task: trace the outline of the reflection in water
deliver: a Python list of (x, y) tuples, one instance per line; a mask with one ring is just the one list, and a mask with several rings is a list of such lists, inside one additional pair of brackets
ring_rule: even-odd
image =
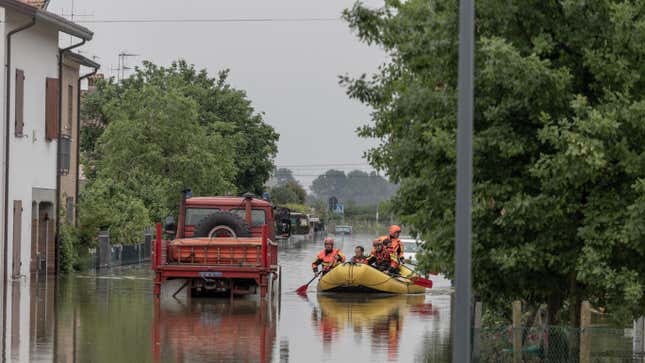
[[(192, 362), (289, 362), (350, 361), (354, 363), (390, 361), (411, 362), (450, 362), (450, 296), (445, 292), (406, 296), (316, 294), (315, 282), (306, 301), (292, 292), (311, 277), (309, 262), (321, 247), (319, 242), (299, 241), (281, 245), (280, 258), (283, 274), (281, 299), (273, 303), (261, 302), (253, 297), (230, 304), (228, 299), (172, 299), (165, 295), (160, 302), (155, 302), (152, 293), (152, 275), (148, 266), (117, 269), (97, 274), (79, 274), (56, 279), (33, 276), (10, 284), (7, 291), (4, 360), (10, 362), (94, 362), (98, 363), (139, 362), (187, 363)], [(355, 244), (364, 244), (371, 236), (336, 239), (339, 247), (349, 251)]]
[(207, 361), (226, 362), (257, 362), (264, 363), (270, 360), (276, 335), (276, 310), (274, 305), (266, 301), (259, 302), (255, 300), (237, 300), (231, 305), (228, 299), (193, 299), (188, 303), (165, 301), (154, 300), (154, 315), (152, 332), (153, 338), (154, 362), (203, 362)]
[(438, 311), (433, 309), (431, 303), (425, 303), (425, 296), (414, 295), (406, 296), (350, 295), (340, 295), (319, 295), (318, 300), (320, 308), (316, 307), (312, 308), (312, 324), (314, 328), (320, 331), (326, 351), (330, 349), (335, 338), (339, 337), (339, 332), (346, 330), (352, 333), (356, 342), (362, 342), (365, 337), (369, 336), (372, 351), (386, 351), (388, 359), (392, 361), (397, 360), (399, 353), (399, 346), (405, 317), (414, 311), (424, 316), (438, 315)]

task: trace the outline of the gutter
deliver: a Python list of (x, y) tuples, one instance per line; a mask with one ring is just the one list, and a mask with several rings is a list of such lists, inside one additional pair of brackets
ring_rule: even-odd
[(59, 92), (58, 99), (58, 128), (57, 133), (56, 178), (56, 182), (55, 221), (55, 257), (56, 255), (55, 266), (56, 274), (60, 273), (59, 263), (60, 261), (60, 253), (59, 242), (60, 236), (59, 232), (60, 226), (60, 185), (61, 181), (60, 168), (61, 156), (60, 154), (61, 150), (62, 118), (62, 104), (63, 82), (63, 58), (66, 52), (86, 44), (86, 40), (84, 37), (80, 42), (59, 50), (58, 69)]
[(6, 83), (5, 108), (6, 112), (5, 117), (5, 167), (4, 206), (4, 246), (3, 255), (4, 267), (3, 265), (4, 273), (3, 278), (4, 282), (3, 289), (3, 330), (2, 334), (3, 362), (5, 358), (6, 346), (7, 296), (8, 270), (8, 257), (7, 253), (8, 243), (8, 223), (9, 189), (10, 142), (10, 113), (11, 109), (10, 105), (11, 99), (11, 40), (12, 36), (37, 24), (35, 15), (31, 21), (7, 33), (6, 38), (6, 56), (5, 65)]
[(77, 115), (76, 152), (76, 173), (75, 196), (75, 206), (74, 211), (75, 215), (74, 224), (76, 227), (78, 224), (78, 209), (79, 195), (80, 161), (80, 139), (81, 117), (81, 84), (82, 80), (92, 76), (96, 74), (100, 66), (97, 64), (92, 72), (79, 77), (77, 84)]

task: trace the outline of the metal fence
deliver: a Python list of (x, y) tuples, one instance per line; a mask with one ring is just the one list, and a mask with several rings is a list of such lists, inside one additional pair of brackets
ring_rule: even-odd
[(97, 248), (89, 252), (92, 262), (91, 266), (96, 269), (106, 268), (127, 265), (137, 264), (150, 261), (152, 242), (154, 233), (152, 228), (147, 228), (143, 233), (142, 238), (142, 242), (137, 244), (112, 244), (109, 231), (99, 231)]
[[(514, 329), (511, 325), (502, 327), (487, 327), (474, 330), (474, 338), (477, 342), (478, 350), (474, 352), (474, 356), (480, 362), (521, 362), (526, 363), (547, 362), (552, 363), (581, 362), (581, 342), (589, 342), (583, 344), (587, 349), (588, 362), (610, 363), (645, 362), (643, 353), (635, 353), (633, 346), (633, 329), (616, 329), (604, 327), (591, 327), (583, 329), (561, 326), (551, 326)], [(519, 350), (513, 349), (520, 346)]]

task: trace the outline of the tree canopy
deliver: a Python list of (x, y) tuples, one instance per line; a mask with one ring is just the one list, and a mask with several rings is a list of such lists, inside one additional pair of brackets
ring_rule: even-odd
[(260, 190), (272, 168), (272, 159), (275, 152), (277, 136), (271, 127), (263, 123), (260, 115), (254, 114), (242, 91), (233, 90), (225, 82), (227, 73), (222, 73), (217, 80), (208, 78), (205, 71), (196, 72), (193, 67), (182, 61), (166, 68), (147, 63), (132, 76), (120, 83), (109, 80), (100, 82), (95, 93), (89, 94), (86, 115), (95, 121), (84, 127), (83, 161), (88, 180), (81, 194), (79, 210), (82, 228), (90, 235), (95, 235), (99, 228), (109, 227), (116, 241), (123, 243), (133, 242), (141, 238), (143, 228), (176, 212), (181, 190), (191, 187), (195, 195), (233, 195), (249, 191)]
[(339, 201), (363, 206), (368, 205), (376, 205), (378, 202), (389, 199), (394, 193), (396, 186), (389, 183), (386, 179), (374, 172), (369, 173), (358, 170), (347, 172), (331, 169), (319, 176), (312, 182), (311, 189), (316, 198), (326, 201), (332, 196), (337, 197)]
[[(532, 305), (548, 302), (551, 322), (561, 318), (567, 305), (575, 323), (580, 299), (587, 299), (626, 319), (643, 313), (645, 278), (645, 227), (645, 148), (642, 142), (645, 132), (645, 61), (645, 1), (521, 1), (477, 0), (473, 213), (473, 270), (475, 290), (490, 307), (520, 298)], [(450, 0), (386, 0), (383, 8), (371, 9), (358, 3), (343, 16), (362, 41), (385, 48), (390, 60), (371, 76), (341, 77), (349, 96), (373, 108), (372, 121), (359, 130), (360, 136), (381, 139), (380, 145), (368, 152), (369, 161), (401, 186), (393, 202), (402, 220), (420, 232), (428, 243), (422, 261), (426, 270), (453, 272), (458, 31), (458, 2)]]
[[(165, 91), (170, 91), (195, 103), (195, 120), (209, 135), (223, 138), (229, 141), (226, 153), (233, 156), (235, 167), (235, 186), (241, 192), (249, 191), (260, 194), (264, 184), (273, 169), (273, 159), (277, 152), (278, 133), (263, 121), (263, 114), (255, 112), (244, 91), (233, 88), (228, 82), (228, 70), (220, 72), (216, 78), (210, 77), (205, 69), (199, 70), (182, 59), (166, 67), (156, 65), (147, 61), (131, 76), (118, 83), (111, 79), (99, 81), (95, 92), (88, 94), (84, 101), (82, 110), (84, 119), (93, 120), (82, 127), (82, 141), (81, 146), (86, 159), (90, 162), (96, 157), (96, 143), (106, 126), (114, 121), (113, 111), (131, 94), (142, 92), (146, 86), (153, 86)], [(178, 117), (176, 121), (181, 124), (182, 117)]]
[(269, 193), (271, 198), (272, 202), (277, 205), (296, 204), (304, 204), (306, 200), (307, 194), (304, 189), (297, 181), (293, 180), (294, 181), (288, 181), (283, 184), (279, 184), (272, 188), (271, 188)]

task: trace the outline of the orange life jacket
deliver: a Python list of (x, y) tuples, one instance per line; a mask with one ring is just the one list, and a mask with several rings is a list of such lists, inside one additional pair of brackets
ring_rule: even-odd
[(399, 267), (397, 256), (391, 248), (387, 248), (384, 246), (381, 251), (377, 251), (376, 248), (373, 248), (370, 255), (367, 260), (369, 264), (374, 264), (381, 267), (385, 267), (387, 266), (395, 268)]
[(351, 262), (355, 263), (359, 263), (363, 264), (367, 263), (368, 257), (369, 256), (365, 256), (359, 257), (354, 256), (351, 258)]
[(316, 268), (318, 265), (322, 264), (323, 268), (323, 271), (327, 271), (334, 267), (337, 263), (341, 263), (345, 262), (345, 257), (343, 253), (338, 249), (332, 249), (332, 251), (328, 253), (324, 248), (317, 256), (312, 264), (312, 268)]
[(399, 258), (403, 257), (404, 253), (404, 251), (403, 244), (399, 238), (394, 238), (390, 236), (382, 236), (378, 238), (382, 241), (388, 239), (391, 241), (389, 248), (396, 252), (396, 254)]

